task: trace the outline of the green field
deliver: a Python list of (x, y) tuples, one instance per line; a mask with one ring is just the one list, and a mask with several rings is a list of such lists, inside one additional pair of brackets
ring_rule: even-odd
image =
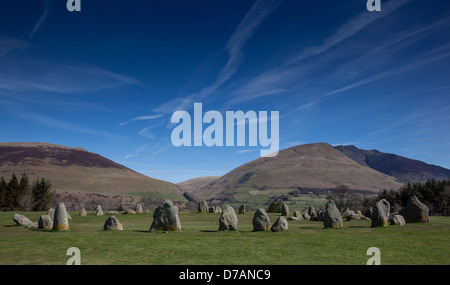
[[(322, 222), (306, 221), (290, 221), (288, 232), (252, 232), (252, 223), (253, 213), (239, 214), (238, 232), (217, 232), (219, 215), (210, 213), (180, 212), (182, 232), (148, 232), (153, 219), (151, 214), (129, 215), (120, 214), (116, 216), (124, 226), (124, 231), (103, 231), (103, 225), (108, 216), (95, 216), (90, 213), (85, 217), (78, 216), (78, 212), (72, 211), (69, 232), (55, 232), (44, 230), (34, 230), (15, 225), (12, 219), (14, 212), (0, 212), (0, 264), (55, 264), (64, 265), (70, 257), (66, 255), (67, 248), (76, 247), (81, 250), (81, 264), (158, 264), (181, 265), (246, 265), (347, 264), (364, 265), (370, 257), (365, 255), (369, 247), (378, 247), (381, 252), (381, 264), (450, 264), (450, 217), (431, 217), (429, 224), (408, 224), (402, 227), (390, 226), (383, 228), (370, 228), (369, 221), (354, 221), (344, 222), (344, 229), (323, 229)], [(33, 221), (37, 221), (42, 212), (23, 213)], [(272, 224), (279, 214), (269, 214)]]

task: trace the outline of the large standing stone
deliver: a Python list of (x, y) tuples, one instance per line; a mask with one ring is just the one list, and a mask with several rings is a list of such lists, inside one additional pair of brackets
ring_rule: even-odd
[(333, 200), (329, 200), (326, 205), (326, 207), (325, 211), (323, 215), (323, 223), (325, 228), (342, 228), (343, 224), (342, 217)]
[(270, 228), (270, 220), (264, 208), (258, 208), (255, 213), (253, 219), (253, 231), (268, 231)]
[(387, 226), (389, 217), (390, 209), (390, 205), (388, 201), (384, 199), (382, 199), (378, 201), (373, 209), (372, 218), (372, 227), (383, 226)]
[(420, 202), (416, 196), (413, 196), (409, 198), (407, 202), (403, 213), (406, 223), (422, 222), (423, 223), (429, 222), (429, 211), (428, 207), (424, 204)]
[(204, 200), (200, 202), (199, 201), (198, 208), (198, 212), (200, 212), (204, 213), (208, 212), (208, 205), (206, 201)]
[(94, 215), (102, 216), (103, 214), (102, 207), (99, 205), (98, 204), (94, 210)]
[(399, 214), (395, 215), (394, 215), (392, 219), (390, 224), (393, 225), (398, 225), (402, 226), (406, 224), (404, 217), (401, 215), (397, 215)]
[(289, 206), (288, 208), (287, 204), (283, 203), (282, 205), (281, 214), (283, 216), (288, 216), (289, 212)]
[(219, 231), (237, 231), (238, 220), (236, 214), (234, 210), (231, 206), (227, 205), (225, 205), (222, 211), (221, 215), (219, 219)]
[(171, 200), (165, 200), (162, 204), (158, 206), (153, 215), (153, 222), (150, 228), (150, 231), (160, 230), (167, 231), (181, 231), (181, 225), (178, 213), (178, 207), (174, 205)]
[(282, 216), (280, 216), (275, 222), (272, 226), (270, 230), (273, 232), (285, 231), (288, 230), (288, 221)]
[(33, 222), (25, 216), (20, 214), (14, 214), (13, 219), (16, 224), (19, 224), (26, 227), (32, 227)]
[(119, 221), (115, 216), (110, 216), (105, 222), (104, 226), (104, 230), (123, 230), (123, 226), (122, 225)]
[(66, 208), (63, 202), (59, 202), (55, 210), (53, 222), (53, 230), (69, 230), (69, 221), (67, 213)]
[(143, 214), (144, 212), (141, 204), (136, 204), (135, 211), (137, 214)]
[(86, 210), (84, 209), (86, 208), (82, 208), (79, 213), (79, 216), (86, 216), (87, 214)]
[(53, 227), (53, 221), (51, 217), (47, 214), (45, 215), (41, 215), (38, 221), (38, 228), (41, 229), (52, 229)]
[(303, 215), (303, 219), (305, 220), (309, 220), (312, 218), (310, 216), (306, 211)]

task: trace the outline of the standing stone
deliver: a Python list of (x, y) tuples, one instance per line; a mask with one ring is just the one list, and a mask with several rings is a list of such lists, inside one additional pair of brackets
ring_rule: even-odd
[(288, 216), (289, 212), (289, 206), (288, 208), (287, 204), (283, 203), (282, 205), (281, 214), (283, 216)]
[(352, 209), (351, 211), (348, 207), (343, 211), (342, 216), (344, 218), (348, 218), (346, 217), (354, 216), (356, 214)]
[(406, 224), (405, 220), (402, 215), (400, 215), (396, 214), (398, 215), (394, 215), (392, 219), (390, 224), (393, 225), (398, 225), (402, 226)]
[(53, 207), (51, 208), (47, 211), (47, 215), (49, 215), (50, 219), (53, 221), (55, 210)]
[(102, 209), (100, 205), (97, 205), (95, 209), (94, 210), (94, 215), (102, 216), (103, 214), (103, 213)]
[(268, 231), (270, 227), (270, 220), (264, 208), (258, 208), (254, 215), (253, 220), (253, 231)]
[(87, 214), (86, 210), (84, 209), (86, 208), (82, 208), (79, 213), (79, 216), (86, 216)]
[(221, 207), (219, 206), (215, 206), (214, 209), (214, 213), (217, 214), (222, 212)]
[(312, 206), (311, 205), (308, 209), (308, 215), (310, 216), (310, 220), (314, 220), (313, 221), (317, 219), (317, 213), (314, 207)]
[(306, 211), (303, 215), (303, 219), (305, 220), (309, 220), (312, 218), (310, 216)]
[(236, 214), (234, 210), (231, 206), (227, 205), (225, 205), (222, 211), (221, 216), (219, 219), (219, 231), (237, 231), (238, 220)]
[(317, 216), (316, 220), (319, 221), (323, 221), (324, 214), (325, 213), (320, 210), (317, 211)]
[(53, 221), (48, 214), (44, 215), (41, 215), (38, 221), (38, 228), (41, 229), (52, 229), (53, 227)]
[(177, 206), (173, 205), (172, 200), (165, 200), (155, 211), (153, 215), (153, 222), (150, 228), (150, 231), (160, 230), (167, 231), (181, 231), (181, 225), (178, 213), (179, 210)]
[(333, 200), (329, 200), (326, 205), (326, 207), (325, 211), (323, 215), (323, 223), (325, 228), (342, 228), (343, 224), (342, 217)]
[(117, 218), (113, 215), (112, 216), (108, 216), (110, 217), (105, 221), (104, 228), (104, 230), (123, 230), (123, 226), (122, 225)]
[(288, 221), (282, 216), (280, 216), (275, 222), (272, 226), (270, 230), (273, 232), (285, 231), (288, 230)]
[(25, 216), (20, 214), (14, 214), (13, 219), (16, 224), (19, 224), (26, 227), (32, 227), (33, 222)]
[(144, 212), (142, 208), (142, 205), (140, 204), (136, 204), (135, 212), (138, 214), (143, 214)]
[(239, 214), (245, 214), (246, 211), (245, 206), (246, 205), (241, 205), (239, 208)]
[(55, 210), (53, 221), (53, 230), (69, 230), (69, 221), (67, 213), (66, 208), (63, 202), (59, 202)]
[(408, 200), (405, 207), (404, 212), (403, 212), (406, 223), (422, 222), (423, 223), (429, 222), (429, 210), (427, 206), (420, 202), (416, 196), (411, 196)]
[(388, 201), (384, 199), (380, 199), (376, 204), (373, 210), (372, 217), (372, 227), (383, 226), (387, 226), (389, 217), (390, 209), (390, 205)]
[(198, 212), (200, 212), (204, 213), (208, 212), (208, 205), (206, 201), (205, 200), (201, 200), (203, 201), (199, 202), (198, 207)]
[(124, 214), (136, 214), (136, 211), (132, 209), (126, 209), (124, 212)]

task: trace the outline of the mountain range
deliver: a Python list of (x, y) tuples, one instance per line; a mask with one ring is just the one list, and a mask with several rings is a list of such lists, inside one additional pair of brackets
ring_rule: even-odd
[(280, 151), (276, 157), (262, 157), (242, 165), (218, 178), (210, 178), (194, 179), (178, 184), (182, 189), (195, 196), (205, 199), (231, 199), (240, 187), (249, 187), (259, 189), (282, 189), (291, 188), (330, 189), (340, 185), (346, 185), (351, 189), (355, 190), (377, 192), (383, 189), (397, 189), (407, 182), (423, 182), (429, 179), (450, 179), (450, 173), (448, 169), (393, 154), (385, 153), (375, 150), (363, 150), (353, 146), (338, 146), (334, 147), (326, 143), (316, 143), (296, 146)]
[(111, 160), (83, 149), (45, 143), (19, 142), (21, 143), (0, 143), (0, 175), (7, 179), (15, 172), (18, 176), (25, 172), (32, 182), (37, 177), (48, 178), (57, 191), (114, 194), (124, 194), (148, 192), (161, 194), (165, 197), (184, 200), (185, 193), (200, 199), (232, 200), (235, 193), (242, 187), (259, 190), (276, 189), (295, 189), (299, 188), (316, 189), (331, 189), (339, 185), (345, 185), (354, 190), (377, 192), (383, 189), (397, 189), (407, 182), (423, 182), (429, 179), (450, 179), (450, 170), (445, 168), (393, 154), (385, 153), (375, 150), (365, 150), (352, 146), (332, 146), (326, 143), (317, 143), (300, 145), (279, 151), (276, 157), (261, 157), (240, 166), (221, 176), (195, 178), (181, 183), (175, 184), (143, 175)]

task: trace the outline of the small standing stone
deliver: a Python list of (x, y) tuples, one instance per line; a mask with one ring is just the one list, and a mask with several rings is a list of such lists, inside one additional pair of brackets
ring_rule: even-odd
[(69, 230), (69, 221), (67, 213), (66, 208), (63, 202), (59, 202), (55, 210), (53, 222), (53, 230)]
[(136, 207), (135, 212), (138, 214), (143, 214), (144, 212), (142, 208), (142, 205), (140, 204), (136, 204)]
[(401, 226), (405, 225), (406, 222), (405, 221), (404, 217), (401, 215), (397, 215), (399, 214), (395, 215), (394, 215), (391, 221), (391, 225), (397, 225)]
[(16, 224), (19, 224), (26, 227), (32, 227), (33, 222), (25, 216), (20, 214), (14, 214), (13, 219)]
[(239, 208), (239, 214), (245, 214), (246, 211), (245, 206), (246, 205), (241, 205)]
[(288, 208), (287, 204), (283, 203), (282, 205), (281, 214), (283, 216), (288, 216), (289, 214), (289, 206)]
[(102, 207), (99, 205), (98, 204), (94, 210), (94, 215), (101, 216), (103, 215)]
[(329, 200), (326, 205), (326, 207), (325, 211), (323, 215), (323, 223), (325, 228), (342, 228), (343, 224), (342, 217), (333, 200)]
[(389, 217), (390, 209), (390, 205), (388, 201), (384, 199), (380, 199), (376, 204), (373, 210), (372, 217), (372, 227), (383, 226), (387, 226)]
[(104, 230), (123, 230), (123, 226), (122, 225), (117, 218), (113, 215), (106, 220), (104, 226)]
[(171, 200), (165, 200), (155, 211), (153, 215), (154, 219), (149, 231), (159, 230), (168, 231), (181, 231), (181, 224), (179, 218), (178, 211), (178, 207), (173, 204)]
[(270, 230), (273, 232), (286, 231), (288, 230), (288, 221), (282, 216), (280, 216), (275, 222), (272, 226)]
[(82, 208), (79, 213), (79, 216), (86, 216), (87, 214), (86, 210), (84, 209), (86, 208)]
[(44, 215), (41, 215), (38, 221), (38, 228), (41, 229), (52, 229), (53, 227), (53, 221), (48, 214)]
[(231, 206), (227, 205), (226, 204), (222, 211), (221, 216), (219, 219), (219, 231), (237, 231), (238, 220), (236, 214), (234, 210)]
[(204, 213), (208, 212), (208, 205), (206, 201), (205, 200), (201, 200), (203, 201), (199, 202), (198, 207), (198, 212), (200, 212)]
[(316, 209), (312, 206), (311, 205), (308, 209), (308, 215), (310, 216), (310, 220), (314, 220), (313, 221), (317, 219), (317, 214)]
[(254, 215), (252, 223), (253, 225), (253, 231), (268, 231), (270, 227), (270, 220), (264, 208), (258, 208)]

